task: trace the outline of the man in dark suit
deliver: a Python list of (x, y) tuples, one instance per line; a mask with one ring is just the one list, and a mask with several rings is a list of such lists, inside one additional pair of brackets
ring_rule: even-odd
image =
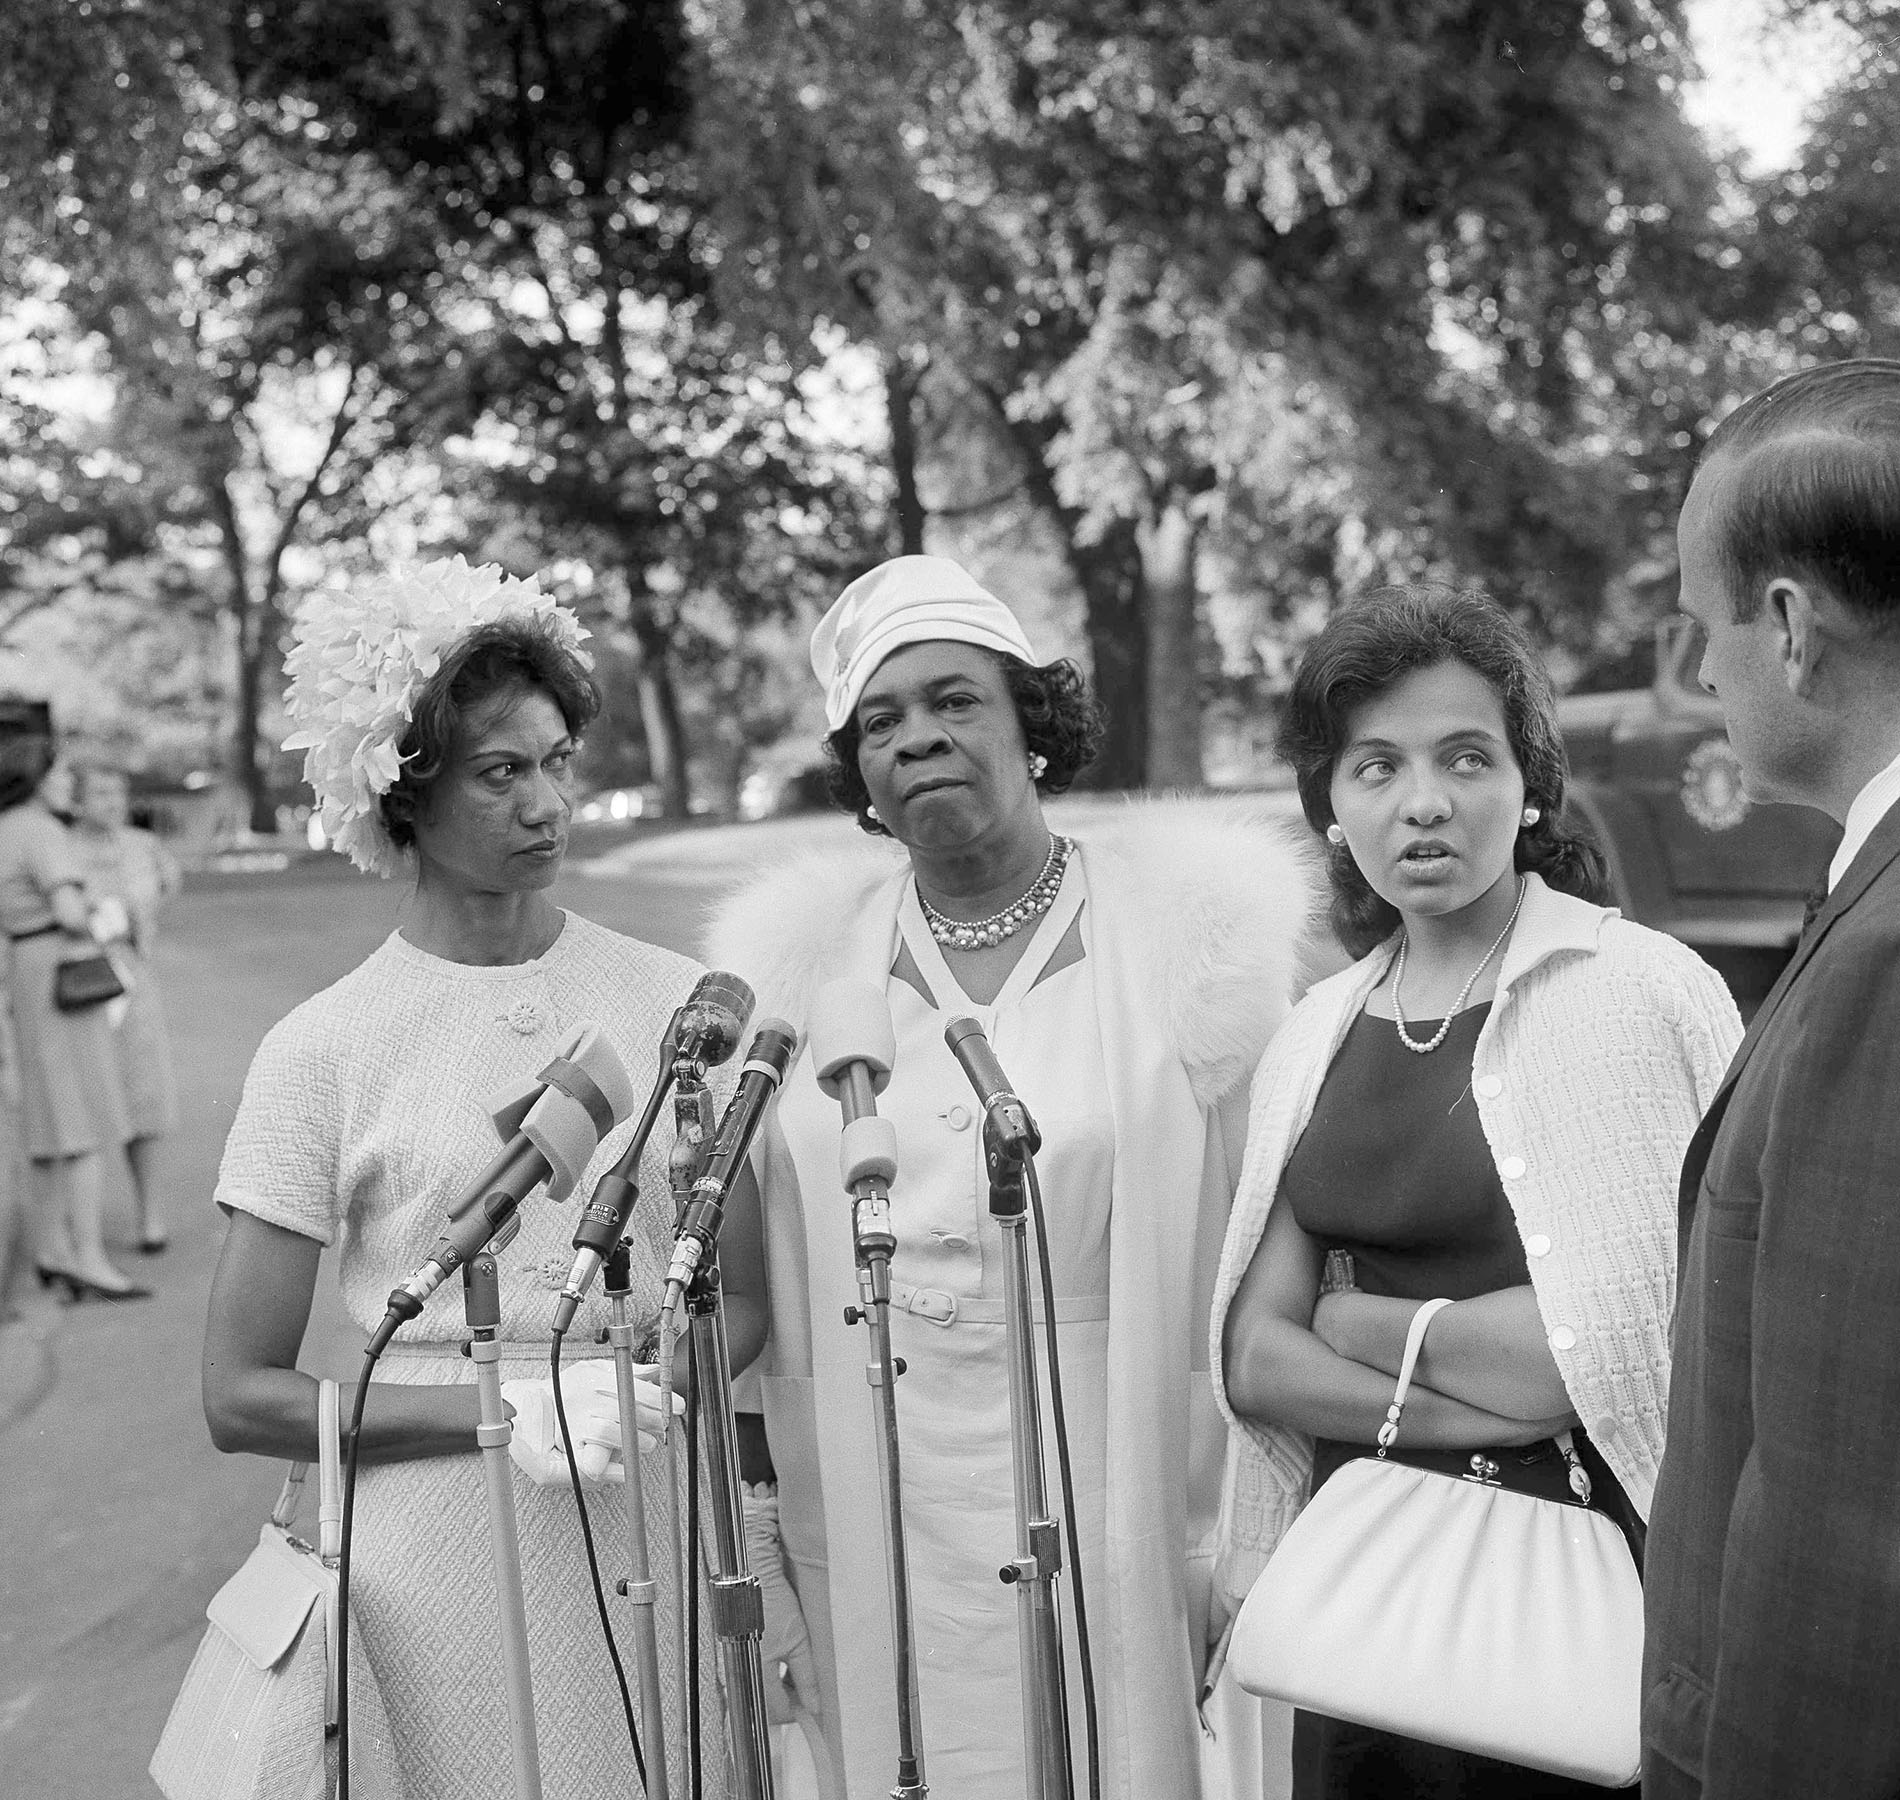
[(1755, 1019), (1687, 1155), (1681, 1189), (1681, 1263), (1667, 1442), (1648, 1538), (1643, 1730), (1645, 1800), (1856, 1800), (1900, 1796), (1900, 805), (1900, 361), (1863, 360), (1809, 369), (1756, 396), (1724, 421), (1709, 441), (1679, 522), (1683, 606), (1708, 632), (1701, 682), (1719, 698), (1752, 796), (1817, 806), (1845, 827), (1824, 903)]

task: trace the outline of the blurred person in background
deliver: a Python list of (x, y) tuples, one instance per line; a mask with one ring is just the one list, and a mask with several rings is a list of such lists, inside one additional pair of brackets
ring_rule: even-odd
[(85, 875), (95, 936), (112, 951), (129, 989), (112, 1034), (130, 1130), (124, 1148), (134, 1192), (138, 1251), (149, 1256), (163, 1252), (168, 1242), (159, 1170), (163, 1141), (178, 1128), (178, 1099), (171, 1044), (162, 1000), (151, 962), (160, 906), (182, 883), (180, 866), (154, 833), (130, 824), (128, 779), (122, 769), (92, 765), (75, 770), (75, 838)]
[(24, 1148), (32, 1166), (30, 1239), (41, 1285), (64, 1288), (72, 1298), (133, 1299), (150, 1294), (111, 1263), (101, 1234), (103, 1152), (126, 1141), (126, 1109), (105, 1005), (63, 1011), (54, 1000), (59, 965), (96, 949), (83, 868), (76, 843), (59, 815), (71, 807), (71, 774), (57, 759), (49, 731), (0, 740), (0, 925), (10, 941), (9, 1003), (17, 1044)]

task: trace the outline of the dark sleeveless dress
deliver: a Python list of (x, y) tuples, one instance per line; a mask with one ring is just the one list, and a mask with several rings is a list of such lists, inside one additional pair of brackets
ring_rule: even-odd
[[(1304, 1230), (1334, 1257), (1350, 1257), (1354, 1284), (1365, 1293), (1407, 1299), (1465, 1299), (1530, 1282), (1525, 1254), (1485, 1138), (1471, 1086), (1473, 1050), (1489, 1006), (1460, 1012), (1439, 1049), (1422, 1056), (1402, 1046), (1391, 1021), (1363, 1013), (1353, 1022), (1326, 1075), (1311, 1118), (1283, 1170), (1279, 1194)], [(1299, 1710), (1293, 1740), (1293, 1800), (1577, 1800), (1611, 1790)], [(1554, 1442), (1482, 1451), (1512, 1472), (1506, 1484), (1565, 1496), (1564, 1464)], [(1607, 1466), (1579, 1428), (1572, 1437), (1596, 1489), (1593, 1503), (1623, 1523), (1635, 1515)], [(1313, 1487), (1374, 1446), (1320, 1439), (1316, 1446)], [(1405, 1459), (1456, 1469), (1472, 1451), (1408, 1454)], [(1429, 1039), (1438, 1021), (1413, 1021), (1411, 1035)]]

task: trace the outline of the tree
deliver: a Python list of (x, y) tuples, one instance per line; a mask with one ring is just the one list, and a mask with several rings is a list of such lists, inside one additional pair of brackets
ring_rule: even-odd
[(1498, 0), (1110, 7), (1007, 0), (958, 11), (822, 0), (787, 9), (735, 0), (713, 12), (707, 42), (726, 157), (750, 173), (721, 184), (742, 211), (742, 272), (759, 287), (803, 292), (849, 328), (864, 296), (929, 342), (933, 369), (983, 399), (1087, 593), (1097, 677), (1123, 719), (1146, 720), (1145, 769), (1192, 770), (1184, 697), (1156, 683), (1193, 666), (1187, 616), (1210, 559), (1231, 562), (1261, 512), (1259, 443), (1294, 474), (1321, 439), (1348, 453), (1353, 481), (1335, 503), (1375, 543), (1397, 532), (1402, 562), (1440, 559), (1513, 590), (1548, 629), (1576, 633), (1598, 606), (1627, 507), (1626, 468), (1601, 441), (1637, 400), (1610, 354), (1622, 314), (1635, 305), (1671, 332), (1693, 329), (1715, 173), (1675, 98), (1687, 66), (1677, 6)]
[(432, 437), (454, 491), (539, 562), (571, 565), (599, 623), (622, 634), (637, 653), (639, 705), (654, 774), (670, 813), (686, 812), (689, 786), (680, 671), (711, 640), (694, 621), (720, 611), (739, 623), (791, 607), (832, 583), (857, 549), (864, 506), (850, 457), (837, 458), (803, 406), (798, 363), (740, 339), (720, 316), (709, 277), (716, 254), (687, 140), (692, 105), (681, 7), (669, 0), (437, 5), (427, 13), (359, 0), (343, 6), (288, 3), (254, 9), (232, 52), (241, 86), (257, 105), (269, 95), (328, 134), (328, 155), (371, 158), (404, 200), (409, 227), (427, 247), (428, 308), (451, 334)]

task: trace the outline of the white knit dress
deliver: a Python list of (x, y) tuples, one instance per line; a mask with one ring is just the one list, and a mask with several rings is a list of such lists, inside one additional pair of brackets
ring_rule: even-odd
[[(448, 1207), (497, 1150), (487, 1099), (545, 1066), (572, 1024), (598, 1021), (644, 1096), (667, 1022), (700, 971), (695, 963), (569, 915), (553, 947), (532, 963), (486, 968), (443, 961), (393, 935), (354, 971), (280, 1021), (258, 1050), (225, 1151), (215, 1200), (339, 1249), (342, 1299), (366, 1337), (383, 1317), (388, 1291), (429, 1255)], [(513, 1792), (483, 1478), (473, 1444), (469, 1454), (363, 1468), (359, 1476), (352, 1556), (352, 1613), (392, 1721), (408, 1800), (506, 1800)], [(547, 1792), (567, 1800), (621, 1800), (640, 1791), (590, 1588), (573, 1499), (565, 1487), (536, 1488), (517, 1473), (515, 1485), (542, 1769)], [(539, 1192), (521, 1209), (522, 1232), (500, 1255), (502, 1338), (521, 1350), (501, 1361), (502, 1379), (547, 1374), (551, 1310), (571, 1262), (576, 1199), (557, 1207)], [(377, 1370), (378, 1383), (471, 1383), (460, 1283), (449, 1282), (401, 1333)], [(654, 1326), (672, 1230), (665, 1161), (672, 1135), (664, 1117), (640, 1168), (632, 1288), (643, 1331)], [(661, 1458), (649, 1456), (642, 1467), (653, 1575), (661, 1583), (660, 1655), (673, 1791), (683, 1791), (675, 1594)], [(591, 1490), (588, 1498), (610, 1610), (633, 1681), (629, 1610), (610, 1585), (626, 1572), (624, 1515), (618, 1489)], [(728, 1792), (711, 1628), (703, 1622), (701, 1687), (707, 1795)], [(608, 1353), (593, 1341), (610, 1316), (597, 1283), (565, 1341), (564, 1360)], [(631, 1124), (606, 1139), (579, 1186), (583, 1196), (626, 1144)]]

